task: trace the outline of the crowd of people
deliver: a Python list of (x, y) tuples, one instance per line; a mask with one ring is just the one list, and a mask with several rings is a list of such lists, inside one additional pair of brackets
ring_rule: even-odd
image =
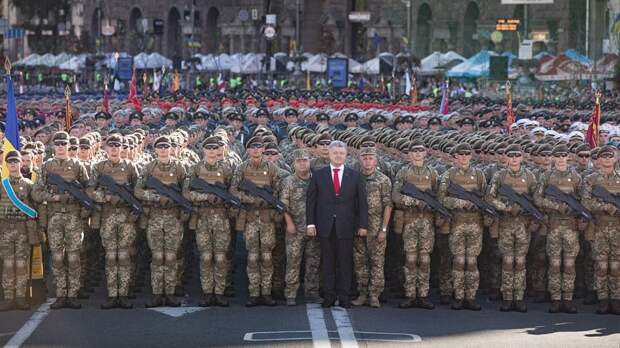
[[(617, 162), (620, 128), (615, 99), (602, 101), (601, 124), (595, 148), (584, 141), (594, 101), (577, 102), (566, 100), (534, 104), (514, 102), (515, 123), (510, 123), (504, 101), (454, 97), (449, 103), (450, 114), (437, 112), (441, 95), (422, 98), (413, 105), (409, 95), (394, 99), (378, 93), (303, 91), (273, 91), (242, 89), (229, 93), (178, 94), (167, 97), (150, 96), (129, 102), (114, 99), (107, 103), (96, 97), (75, 99), (69, 109), (62, 98), (31, 97), (18, 100), (22, 148), (3, 154), (16, 195), (40, 214), (32, 220), (15, 206), (4, 190), (0, 193), (0, 243), (3, 299), (0, 310), (28, 309), (27, 292), (31, 245), (43, 244), (56, 299), (51, 309), (79, 308), (94, 286), (104, 279), (108, 297), (100, 308), (132, 308), (135, 291), (151, 291), (147, 307), (178, 306), (195, 263), (199, 265), (202, 290), (201, 306), (227, 306), (234, 293), (233, 275), (238, 233), (245, 239), (248, 286), (247, 306), (297, 305), (300, 294), (306, 302), (329, 304), (322, 301), (324, 282), (320, 275), (322, 257), (317, 234), (306, 222), (307, 191), (317, 170), (332, 165), (334, 153), (346, 148), (345, 167), (359, 172), (366, 186), (368, 227), (353, 237), (353, 298), (339, 298), (339, 305), (381, 307), (387, 297), (402, 297), (399, 308), (436, 308), (430, 289), (437, 286), (440, 304), (459, 309), (480, 310), (480, 289), (504, 311), (527, 312), (526, 296), (537, 302), (550, 302), (549, 312), (576, 313), (575, 298), (597, 305), (597, 314), (620, 314), (620, 215), (617, 204), (620, 184)], [(411, 186), (418, 191), (417, 197), (407, 191)]]

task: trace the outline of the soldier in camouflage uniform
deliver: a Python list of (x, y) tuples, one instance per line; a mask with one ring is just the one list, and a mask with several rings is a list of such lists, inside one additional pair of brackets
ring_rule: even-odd
[(157, 158), (145, 166), (144, 170), (135, 187), (135, 196), (148, 206), (149, 211), (148, 215), (147, 236), (148, 244), (152, 254), (151, 267), (151, 274), (152, 298), (146, 307), (157, 307), (165, 305), (177, 308), (180, 304), (174, 297), (174, 292), (177, 281), (177, 255), (183, 235), (183, 223), (180, 209), (170, 199), (154, 190), (145, 188), (145, 181), (151, 176), (159, 180), (164, 184), (182, 187), (186, 174), (183, 164), (171, 157), (171, 142), (169, 137), (161, 136), (154, 141), (154, 146)]
[(578, 220), (567, 204), (546, 197), (545, 190), (549, 185), (554, 185), (563, 192), (568, 193), (578, 194), (581, 184), (581, 179), (578, 174), (568, 168), (568, 149), (566, 145), (561, 144), (555, 146), (552, 151), (554, 163), (554, 168), (543, 175), (534, 197), (537, 205), (549, 214), (549, 229), (547, 235), (546, 251), (549, 258), (548, 281), (548, 287), (552, 302), (548, 312), (555, 313), (562, 311), (566, 313), (576, 313), (577, 310), (572, 301), (575, 282), (575, 259), (579, 251), (579, 239)]
[(200, 255), (200, 278), (204, 297), (200, 305), (204, 307), (212, 305), (229, 306), (228, 300), (223, 296), (226, 285), (226, 276), (229, 266), (226, 259), (226, 252), (230, 242), (231, 235), (228, 214), (228, 209), (224, 201), (216, 195), (202, 192), (191, 188), (192, 179), (199, 178), (211, 184), (221, 184), (229, 188), (233, 171), (227, 162), (218, 158), (219, 151), (223, 144), (221, 138), (213, 136), (206, 139), (203, 144), (204, 160), (191, 167), (183, 188), (183, 195), (193, 203), (197, 210), (196, 241)]
[(366, 186), (368, 206), (368, 218), (369, 224), (368, 233), (365, 237), (355, 236), (353, 246), (353, 262), (360, 296), (351, 303), (359, 307), (367, 303), (374, 308), (380, 308), (379, 297), (383, 291), (385, 282), (384, 269), (387, 229), (391, 218), (392, 206), (391, 194), (392, 190), (390, 179), (377, 169), (377, 154), (375, 148), (369, 147), (362, 149), (359, 154), (363, 177), (366, 182)]
[(239, 184), (244, 180), (250, 180), (259, 187), (268, 188), (274, 192), (278, 191), (278, 171), (275, 165), (264, 160), (262, 156), (264, 145), (260, 137), (252, 137), (246, 145), (248, 160), (244, 162), (236, 169), (231, 186), (231, 193), (236, 196), (249, 208), (246, 214), (246, 221), (243, 229), (248, 253), (247, 268), (249, 296), (246, 306), (251, 307), (261, 304), (272, 306), (277, 304), (273, 299), (271, 294), (273, 270), (272, 252), (275, 245), (275, 223), (279, 215), (276, 211), (260, 198), (239, 189)]
[(493, 204), (502, 215), (499, 221), (499, 236), (491, 236), (495, 238), (499, 237), (498, 247), (502, 256), (501, 290), (503, 301), (500, 307), (500, 311), (509, 311), (513, 309), (519, 312), (526, 312), (527, 308), (523, 299), (526, 286), (526, 257), (530, 239), (529, 224), (530, 217), (525, 214), (517, 203), (508, 201), (497, 193), (500, 185), (506, 185), (512, 188), (515, 192), (532, 196), (536, 188), (536, 180), (533, 174), (522, 165), (523, 153), (519, 144), (513, 144), (506, 147), (506, 155), (508, 159), (508, 167), (497, 171), (491, 180), (487, 199)]
[[(30, 246), (39, 243), (39, 238), (36, 221), (31, 219), (17, 208), (13, 204), (4, 190), (0, 190), (0, 224), (2, 228), (0, 232), (0, 257), (2, 261), (2, 288), (5, 300), (0, 303), (0, 311), (6, 311), (14, 309), (25, 310), (31, 309), (26, 300), (26, 293), (29, 273)], [(6, 157), (10, 184), (19, 200), (28, 206), (33, 207), (31, 196), (33, 185), (32, 181), (23, 177), (20, 170), (21, 162), (21, 156), (19, 152), (14, 150), (7, 153)]]
[(429, 190), (437, 193), (438, 183), (438, 173), (425, 162), (427, 152), (424, 143), (419, 140), (413, 140), (410, 145), (408, 151), (409, 164), (398, 171), (396, 175), (392, 192), (392, 197), (397, 207), (404, 211), (402, 236), (405, 255), (404, 273), (405, 277), (405, 292), (406, 300), (399, 305), (400, 308), (409, 308), (417, 306), (426, 309), (435, 309), (433, 305), (428, 298), (431, 258), (431, 254), (434, 245), (435, 223), (434, 213), (426, 203), (411, 197), (401, 194), (401, 190), (404, 184), (409, 183), (424, 191)]
[(87, 186), (89, 179), (86, 169), (78, 160), (68, 158), (69, 135), (65, 132), (57, 132), (52, 139), (54, 146), (54, 158), (47, 160), (41, 168), (41, 175), (33, 190), (33, 199), (39, 203), (47, 202), (48, 216), (47, 229), (49, 242), (52, 255), (52, 270), (56, 283), (56, 301), (51, 305), (51, 309), (69, 308), (78, 309), (82, 307), (76, 300), (80, 286), (80, 275), (81, 271), (80, 260), (80, 251), (83, 226), (81, 214), (82, 208), (75, 198), (67, 193), (60, 194), (57, 187), (47, 183), (48, 174), (57, 174), (66, 181), (71, 182), (75, 181), (80, 183), (83, 187)]
[(470, 167), (470, 162), (472, 154), (472, 147), (466, 143), (459, 143), (453, 150), (456, 166), (450, 169), (441, 176), (438, 194), (440, 201), (453, 212), (453, 218), (450, 225), (449, 247), (453, 257), (453, 268), (452, 272), (454, 293), (455, 300), (452, 305), (452, 309), (458, 310), (463, 309), (478, 310), (482, 309), (475, 298), (478, 289), (480, 277), (477, 262), (477, 258), (482, 248), (482, 241), (483, 223), (482, 214), (471, 202), (451, 196), (447, 191), (449, 184), (453, 182), (470, 191), (486, 192), (486, 179), (480, 170)]
[(307, 150), (297, 149), (291, 154), (294, 161), (294, 173), (283, 180), (280, 189), (280, 199), (289, 209), (285, 212), (286, 230), (286, 283), (285, 294), (287, 305), (292, 306), (296, 305), (297, 292), (300, 285), (300, 270), (303, 260), (305, 264), (304, 283), (304, 296), (307, 303), (316, 303), (320, 301), (319, 292), (319, 283), (320, 249), (318, 240), (307, 236), (305, 232), (306, 226), (306, 213), (305, 206), (307, 189), (311, 178), (310, 167), (310, 156)]
[(598, 153), (599, 171), (589, 175), (584, 181), (583, 200), (585, 206), (593, 213), (595, 218), (594, 253), (596, 259), (594, 281), (594, 288), (596, 289), (599, 302), (599, 306), (596, 312), (600, 314), (612, 313), (620, 316), (620, 221), (617, 206), (603, 201), (592, 195), (592, 189), (596, 186), (601, 186), (611, 193), (616, 194), (620, 193), (620, 175), (614, 169), (616, 162), (616, 152), (613, 146), (603, 146)]
[(328, 156), (329, 150), (329, 146), (333, 138), (327, 133), (323, 133), (316, 136), (314, 140), (315, 142), (315, 152), (318, 156), (312, 159), (310, 164), (312, 171), (316, 171), (329, 165), (330, 161)]
[(138, 172), (134, 164), (128, 160), (120, 159), (120, 149), (122, 145), (122, 137), (114, 134), (109, 136), (106, 140), (106, 148), (108, 159), (96, 164), (90, 184), (91, 190), (91, 197), (102, 206), (100, 235), (105, 252), (105, 268), (108, 296), (107, 302), (101, 305), (101, 309), (110, 309), (118, 307), (128, 309), (133, 307), (128, 298), (132, 268), (130, 254), (136, 235), (135, 226), (138, 217), (121, 197), (113, 193), (97, 181), (102, 176), (109, 176), (118, 184), (134, 188), (138, 179)]

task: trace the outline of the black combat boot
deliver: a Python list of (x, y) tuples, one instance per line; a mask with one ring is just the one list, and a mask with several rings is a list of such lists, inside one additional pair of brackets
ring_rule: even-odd
[(599, 305), (596, 311), (597, 314), (602, 314), (600, 315), (609, 314), (610, 310), (610, 304), (609, 300), (604, 299), (599, 301)]
[(246, 302), (245, 306), (248, 307), (253, 307), (258, 306), (259, 302), (259, 298), (256, 296), (250, 296)]
[(512, 310), (513, 308), (513, 301), (505, 300), (503, 300), (499, 308), (500, 311), (503, 312), (507, 312)]
[(124, 296), (120, 296), (118, 300), (118, 306), (123, 309), (131, 309), (133, 308), (133, 304), (129, 302), (129, 301), (128, 297)]
[(146, 308), (150, 308), (161, 307), (164, 305), (164, 300), (163, 295), (159, 294), (155, 295), (153, 295), (150, 300), (145, 306)]
[(459, 299), (454, 299), (451, 306), (451, 309), (456, 310), (462, 310), (463, 308), (463, 300)]
[(166, 295), (165, 298), (165, 305), (169, 307), (178, 307), (182, 304), (172, 295)]
[(15, 303), (15, 301), (11, 299), (12, 300), (5, 300), (0, 303), (0, 312), (9, 311), (13, 310), (16, 308)]
[(429, 310), (433, 310), (435, 307), (435, 305), (427, 298), (429, 297), (419, 297), (417, 301), (417, 306), (420, 308)]
[(548, 311), (550, 312), (548, 313), (559, 313), (562, 307), (561, 305), (561, 301), (557, 300), (552, 300), (551, 303), (551, 305)]
[(399, 304), (399, 308), (405, 309), (412, 308), (416, 307), (417, 303), (417, 302), (415, 299), (411, 298), (406, 298), (404, 301)]
[(213, 294), (204, 294), (203, 299), (199, 304), (200, 307), (208, 307), (212, 305), (213, 303)]
[(573, 314), (577, 313), (577, 309), (572, 300), (564, 300), (562, 305), (562, 309), (564, 313)]
[(515, 301), (514, 306), (514, 310), (521, 313), (526, 313), (527, 311), (527, 307), (526, 303), (522, 300), (517, 300), (519, 301)]
[(465, 300), (463, 304), (463, 307), (466, 309), (474, 311), (479, 311), (481, 310), (481, 306), (477, 303), (475, 299), (470, 299), (472, 300)]
[(81, 309), (82, 306), (81, 305), (77, 300), (77, 298), (73, 297), (68, 297), (65, 303), (65, 307), (71, 309)]
[(51, 304), (50, 308), (54, 310), (61, 309), (65, 307), (66, 298), (64, 297), (59, 297)]
[(268, 306), (276, 306), (277, 304), (277, 302), (269, 295), (265, 295), (267, 296), (262, 296), (261, 301), (263, 305)]
[(101, 304), (100, 308), (104, 310), (106, 310), (116, 308), (118, 307), (118, 301), (116, 297), (108, 297), (106, 302), (102, 304)]
[(217, 306), (224, 307), (228, 307), (229, 305), (229, 301), (224, 297), (226, 296), (222, 295), (216, 294), (213, 299), (213, 304), (215, 304)]

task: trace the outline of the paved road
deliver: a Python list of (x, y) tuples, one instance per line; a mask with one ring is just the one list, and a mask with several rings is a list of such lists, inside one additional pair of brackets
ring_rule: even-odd
[[(553, 315), (546, 313), (547, 305), (530, 304), (528, 313), (502, 313), (497, 310), (498, 303), (484, 302), (481, 312), (453, 311), (442, 305), (432, 312), (418, 309), (404, 310), (396, 308), (398, 300), (391, 300), (380, 309), (362, 308), (324, 310), (315, 305), (244, 308), (243, 304), (246, 297), (244, 268), (241, 264), (237, 276), (237, 296), (228, 308), (199, 308), (194, 306), (199, 299), (199, 287), (195, 279), (184, 301), (184, 307), (177, 309), (165, 309), (164, 313), (144, 308), (147, 297), (142, 293), (134, 302), (138, 309), (102, 311), (98, 308), (105, 298), (104, 288), (99, 288), (89, 300), (82, 301), (84, 308), (80, 310), (9, 312), (0, 314), (0, 345), (23, 341), (24, 347), (44, 347), (48, 346), (69, 347), (204, 347), (208, 346), (229, 347), (244, 346), (327, 347), (400, 347), (409, 346), (432, 347), (580, 347), (620, 347), (620, 317), (593, 315), (594, 306), (580, 306), (578, 315)], [(40, 320), (28, 319), (34, 316)]]

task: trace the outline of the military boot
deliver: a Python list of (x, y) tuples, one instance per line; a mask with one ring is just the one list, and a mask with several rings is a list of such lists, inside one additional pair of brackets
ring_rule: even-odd
[(277, 304), (277, 302), (269, 295), (265, 295), (267, 296), (262, 296), (261, 301), (263, 305), (268, 306), (276, 306)]
[(481, 310), (481, 306), (474, 300), (476, 299), (471, 299), (469, 300), (465, 300), (463, 303), (463, 307), (466, 309), (474, 311), (479, 311)]
[(120, 296), (118, 300), (118, 306), (123, 309), (131, 309), (133, 308), (133, 304), (129, 302), (129, 301), (128, 297), (124, 296)]
[(369, 306), (373, 308), (380, 308), (381, 306), (381, 304), (379, 298), (376, 296), (371, 296), (368, 302), (369, 302)]
[(152, 296), (150, 301), (145, 305), (146, 308), (150, 308), (161, 307), (164, 305), (164, 300), (163, 295), (159, 294)]
[(398, 307), (404, 309), (406, 309), (416, 307), (417, 303), (415, 299), (411, 298), (406, 298), (405, 301), (401, 302)]
[(217, 294), (214, 296), (213, 303), (217, 306), (224, 307), (228, 307), (229, 305), (229, 301), (224, 297), (226, 296), (222, 295)]
[(78, 299), (74, 297), (68, 297), (65, 303), (65, 307), (67, 308), (74, 309), (79, 309), (82, 307), (80, 303), (76, 300)]
[(549, 313), (559, 313), (561, 309), (561, 301), (557, 300), (552, 300), (551, 303), (551, 305), (549, 309)]
[(165, 298), (165, 305), (169, 307), (179, 307), (181, 304), (174, 296), (170, 295), (166, 295)]
[(599, 305), (596, 311), (597, 314), (602, 314), (600, 315), (607, 314), (610, 312), (610, 304), (609, 300), (604, 299), (599, 301)]
[(14, 310), (16, 306), (15, 305), (15, 301), (11, 299), (12, 300), (5, 300), (1, 303), (0, 304), (0, 312), (9, 311)]
[(108, 297), (106, 302), (102, 304), (101, 304), (100, 308), (104, 310), (111, 309), (118, 307), (118, 301), (116, 297)]
[(64, 297), (59, 297), (51, 304), (50, 308), (54, 310), (61, 309), (65, 307), (66, 298)]
[(245, 305), (247, 307), (253, 307), (258, 306), (259, 302), (259, 298), (256, 296), (250, 296), (246, 302)]
[(573, 314), (577, 313), (577, 309), (572, 300), (564, 300), (562, 305), (562, 309), (564, 313)]
[(455, 299), (453, 300), (451, 308), (454, 310), (462, 310), (463, 308), (463, 300), (459, 299)]
[(429, 297), (419, 297), (417, 301), (417, 306), (420, 308), (429, 310), (433, 310), (435, 307), (435, 305), (427, 298)]
[(15, 299), (15, 305), (16, 309), (21, 310), (30, 310), (30, 306), (26, 300), (26, 299), (22, 297), (19, 297)]
[(514, 310), (521, 313), (526, 313), (527, 311), (527, 306), (523, 300), (519, 300), (514, 302)]
[(366, 304), (368, 299), (366, 295), (360, 294), (356, 299), (351, 302), (352, 305), (357, 306), (362, 306)]
[(513, 309), (513, 302), (508, 300), (503, 300), (499, 308), (500, 311), (503, 312), (507, 312)]
[(204, 294), (203, 299), (199, 304), (200, 307), (208, 307), (212, 305), (213, 301), (213, 294)]

